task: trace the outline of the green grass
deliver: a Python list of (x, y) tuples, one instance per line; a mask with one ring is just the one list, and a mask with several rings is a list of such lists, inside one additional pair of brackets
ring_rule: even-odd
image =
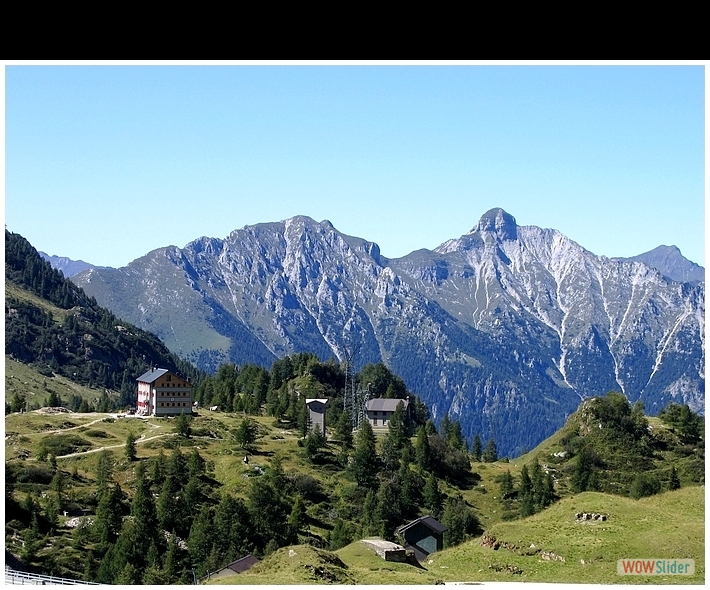
[[(439, 580), (450, 582), (511, 582), (621, 584), (704, 584), (704, 487), (690, 487), (637, 501), (607, 494), (588, 492), (564, 499), (547, 510), (523, 520), (497, 524), (487, 532), (499, 540), (515, 544), (516, 550), (483, 548), (477, 539), (432, 555), (420, 568), (405, 564), (386, 562), (358, 541), (334, 553), (346, 567), (334, 567), (330, 553), (303, 546), (281, 549), (248, 572), (211, 582), (217, 584), (308, 584), (331, 583), (368, 584), (432, 584)], [(616, 561), (623, 558), (693, 558), (696, 570), (695, 576), (618, 576)], [(576, 521), (575, 512), (600, 512), (609, 516), (607, 521)], [(539, 553), (544, 551), (550, 551), (565, 558), (564, 562), (543, 560)], [(327, 573), (322, 577), (312, 572), (320, 567)]]
[(28, 404), (36, 404), (41, 406), (53, 390), (66, 402), (73, 395), (78, 395), (86, 399), (94, 405), (99, 398), (101, 393), (98, 389), (94, 389), (77, 384), (58, 374), (53, 377), (43, 376), (35, 367), (17, 361), (5, 355), (5, 398), (8, 402), (15, 393), (25, 396)]
[[(533, 545), (543, 551), (552, 551), (565, 558), (566, 562), (544, 561), (537, 555), (524, 555), (504, 549), (494, 550), (481, 547), (478, 539), (432, 556), (431, 569), (439, 569), (444, 580), (483, 580), (580, 583), (704, 583), (704, 487), (690, 487), (639, 500), (599, 493), (588, 492), (564, 499), (547, 510), (523, 520), (498, 524), (487, 531), (499, 540), (515, 544), (524, 551)], [(616, 571), (617, 561), (623, 558), (693, 558), (697, 569), (695, 576), (619, 576)], [(576, 521), (575, 512), (597, 512), (609, 515), (607, 521)], [(522, 569), (522, 575), (495, 571), (490, 567), (512, 565)]]
[(27, 290), (7, 280), (5, 282), (5, 296), (6, 300), (12, 298), (23, 301), (35, 306), (52, 315), (55, 322), (63, 324), (67, 316), (73, 313), (69, 310), (63, 309), (52, 304), (48, 301), (39, 297)]
[[(437, 581), (486, 581), (594, 583), (702, 583), (704, 579), (704, 488), (685, 486), (679, 490), (636, 501), (628, 498), (593, 492), (565, 497), (548, 509), (527, 519), (505, 522), (496, 478), (508, 470), (517, 478), (523, 465), (538, 459), (540, 463), (552, 464), (552, 453), (562, 449), (560, 431), (527, 454), (510, 462), (472, 463), (472, 470), (481, 477), (472, 488), (461, 490), (441, 483), (442, 490), (450, 495), (461, 493), (472, 506), (486, 532), (520, 547), (519, 551), (483, 549), (477, 539), (434, 555), (422, 567), (386, 562), (358, 541), (332, 553), (304, 545), (277, 551), (249, 572), (213, 583), (252, 584), (432, 584)], [(299, 433), (276, 426), (272, 417), (251, 417), (258, 423), (260, 435), (248, 466), (243, 463), (244, 451), (238, 448), (229, 434), (244, 419), (242, 414), (202, 411), (191, 423), (196, 436), (178, 440), (174, 435), (174, 418), (104, 420), (108, 414), (44, 414), (37, 412), (6, 415), (5, 460), (35, 462), (43, 441), (76, 435), (92, 452), (58, 460), (59, 467), (68, 472), (76, 468), (78, 476), (69, 483), (73, 493), (82, 497), (93, 492), (98, 449), (108, 448), (116, 461), (115, 476), (124, 489), (130, 489), (136, 463), (128, 464), (123, 451), (129, 431), (138, 436), (138, 461), (147, 461), (162, 450), (168, 456), (177, 441), (185, 454), (196, 448), (213, 467), (214, 477), (226, 491), (244, 497), (256, 466), (267, 467), (275, 457), (280, 458), (286, 475), (296, 471), (317, 479), (326, 495), (353, 484), (329, 462), (338, 454), (337, 443), (328, 446), (324, 465), (315, 465), (306, 460), (302, 449), (296, 446)], [(618, 576), (615, 571), (618, 558), (694, 558), (697, 570), (694, 577)], [(6, 382), (44, 399), (48, 387), (66, 387), (90, 396), (98, 392), (55, 378), (44, 378), (34, 369), (6, 358)], [(328, 533), (324, 505), (310, 504), (311, 536), (325, 538)], [(608, 522), (575, 522), (574, 512), (599, 512), (609, 515)], [(531, 544), (542, 551), (552, 551), (565, 558), (565, 562), (544, 561), (530, 548)], [(656, 429), (666, 428), (652, 417), (649, 424)], [(20, 501), (25, 492), (17, 492)]]

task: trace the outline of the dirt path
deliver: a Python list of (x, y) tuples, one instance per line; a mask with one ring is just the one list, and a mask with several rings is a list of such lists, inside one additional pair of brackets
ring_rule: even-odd
[(102, 417), (88, 423), (83, 424), (68, 428), (49, 431), (49, 433), (54, 434), (59, 434), (68, 431), (81, 428), (87, 427), (102, 421), (106, 418)]
[[(124, 443), (93, 449), (86, 451), (73, 453), (56, 457), (56, 459), (60, 459), (74, 457), (116, 448), (125, 447), (125, 441)], [(170, 436), (176, 436), (178, 433), (165, 433), (146, 438), (143, 434), (136, 442), (136, 444), (140, 444), (159, 438)]]

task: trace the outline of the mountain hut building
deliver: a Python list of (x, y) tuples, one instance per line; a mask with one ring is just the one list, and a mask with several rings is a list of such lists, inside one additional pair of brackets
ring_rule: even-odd
[(137, 378), (138, 397), (136, 414), (147, 416), (169, 416), (192, 412), (193, 398), (193, 389), (188, 380), (166, 369), (155, 368)]

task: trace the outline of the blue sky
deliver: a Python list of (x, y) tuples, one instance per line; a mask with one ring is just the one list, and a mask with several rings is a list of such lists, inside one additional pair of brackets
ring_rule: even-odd
[(244, 225), (281, 220), (299, 214), (330, 220), (339, 231), (377, 242), (384, 256), (399, 257), (421, 247), (430, 248), (468, 232), (487, 209), (500, 206), (516, 217), (519, 224), (556, 228), (594, 253), (610, 256), (632, 256), (662, 244), (678, 246), (687, 258), (704, 265), (704, 67), (694, 66), (9, 66), (5, 68), (6, 227), (24, 236), (39, 250), (101, 265), (121, 266), (159, 246), (183, 245), (203, 235), (222, 238)]

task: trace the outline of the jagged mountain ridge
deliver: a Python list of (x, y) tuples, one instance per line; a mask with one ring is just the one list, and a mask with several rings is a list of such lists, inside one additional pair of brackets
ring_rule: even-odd
[(467, 235), (446, 242), (433, 251), (420, 250), (398, 259), (383, 258), (376, 244), (338, 232), (330, 222), (301, 217), (237, 229), (225, 239), (199, 238), (182, 249), (173, 246), (156, 250), (121, 269), (93, 269), (73, 279), (117, 315), (157, 333), (171, 349), (211, 370), (221, 361), (268, 363), (285, 354), (304, 350), (344, 359), (347, 351), (358, 347), (358, 365), (383, 360), (427, 403), (438, 419), (447, 411), (461, 421), (467, 436), (494, 437), (502, 453), (519, 454), (555, 431), (583, 398), (621, 389), (632, 402), (641, 399), (652, 414), (672, 400), (685, 402), (698, 411), (704, 411), (704, 284), (673, 283), (642, 262), (612, 260), (592, 254), (556, 230), (517, 225), (514, 218), (499, 208), (489, 211)]

